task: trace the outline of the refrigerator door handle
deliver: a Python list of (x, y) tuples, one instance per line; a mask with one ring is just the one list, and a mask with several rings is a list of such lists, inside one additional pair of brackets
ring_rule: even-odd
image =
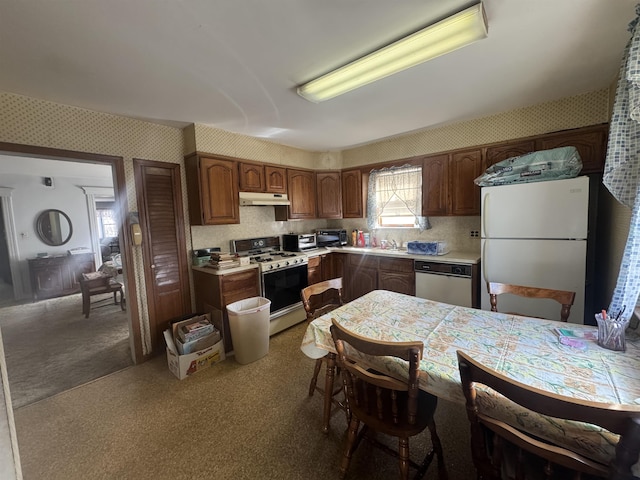
[(487, 251), (487, 240), (482, 241), (482, 250), (481, 254), (482, 262), (481, 261), (482, 275), (486, 285), (487, 279), (487, 266), (488, 262)]
[(488, 208), (489, 196), (490, 195), (487, 191), (483, 196), (483, 203), (481, 213), (482, 211), (481, 220), (481, 238), (488, 238), (489, 236), (487, 229)]

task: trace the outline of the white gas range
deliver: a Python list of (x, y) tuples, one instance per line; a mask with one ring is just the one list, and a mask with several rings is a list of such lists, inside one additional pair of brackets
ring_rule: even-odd
[(294, 324), (305, 320), (305, 315), (301, 302), (300, 291), (308, 285), (308, 274), (307, 270), (308, 256), (301, 252), (285, 252), (281, 250), (280, 237), (271, 236), (239, 240), (232, 240), (230, 249), (240, 257), (249, 257), (251, 263), (258, 264), (261, 272), (261, 295), (271, 301), (270, 317), (271, 321), (270, 333), (272, 334), (285, 329)]

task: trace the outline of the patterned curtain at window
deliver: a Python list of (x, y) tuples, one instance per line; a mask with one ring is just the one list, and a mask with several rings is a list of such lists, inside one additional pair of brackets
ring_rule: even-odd
[(614, 293), (609, 308), (609, 315), (616, 315), (622, 311), (621, 319), (628, 320), (632, 315), (640, 293), (640, 203), (638, 194), (640, 186), (640, 32), (637, 27), (640, 16), (640, 4), (636, 8), (636, 19), (629, 24), (629, 30), (632, 34), (623, 57), (610, 127), (609, 137), (603, 182), (617, 200), (632, 209), (632, 214), (629, 232)]
[(372, 170), (369, 177), (367, 201), (367, 224), (370, 231), (380, 228), (377, 221), (384, 209), (397, 199), (416, 217), (418, 227), (420, 232), (431, 228), (428, 218), (421, 215), (421, 197), (416, 197), (415, 190), (422, 188), (422, 168), (409, 165), (399, 167), (391, 167), (378, 170)]

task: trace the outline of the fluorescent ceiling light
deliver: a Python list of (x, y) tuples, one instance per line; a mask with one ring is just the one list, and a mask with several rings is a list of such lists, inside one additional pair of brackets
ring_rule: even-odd
[(327, 100), (357, 88), (450, 52), (486, 37), (488, 29), (482, 2), (475, 5), (352, 62), (305, 84), (297, 88), (297, 93), (309, 101), (316, 103)]

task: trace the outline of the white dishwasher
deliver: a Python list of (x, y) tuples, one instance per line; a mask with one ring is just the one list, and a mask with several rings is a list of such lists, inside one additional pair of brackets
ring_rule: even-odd
[(427, 299), (459, 306), (472, 307), (475, 299), (473, 293), (474, 288), (473, 265), (430, 261), (414, 260), (414, 268), (416, 275), (416, 297)]

